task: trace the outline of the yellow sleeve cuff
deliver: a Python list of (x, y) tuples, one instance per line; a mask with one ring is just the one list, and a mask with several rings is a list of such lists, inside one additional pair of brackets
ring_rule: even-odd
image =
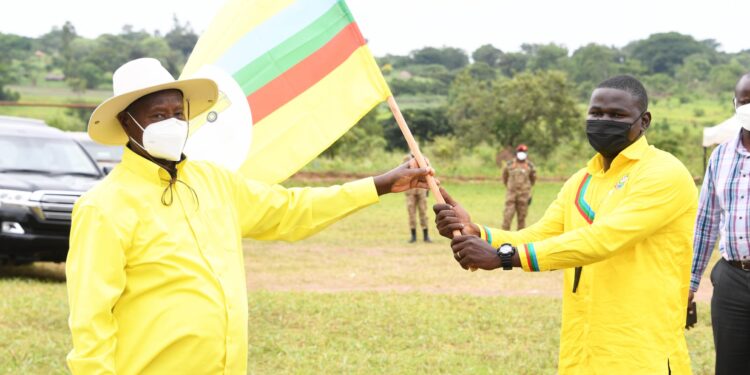
[(497, 248), (504, 243), (500, 241), (501, 236), (497, 234), (497, 229), (490, 228), (484, 225), (477, 223), (473, 223), (479, 228), (480, 232), (480, 237), (489, 243), (492, 247)]
[(379, 198), (376, 187), (375, 188), (374, 178), (370, 177), (343, 184), (343, 187), (351, 193), (357, 200), (360, 206), (365, 206), (379, 202)]
[(537, 257), (537, 253), (533, 243), (529, 243), (522, 245), (517, 249), (519, 253), (519, 257), (522, 269), (528, 272), (540, 272), (539, 261)]
[(493, 237), (493, 234), (492, 229), (484, 225), (477, 223), (473, 223), (479, 228), (480, 232), (480, 237), (493, 247), (497, 247), (500, 245), (496, 244), (495, 245), (496, 240), (494, 235)]

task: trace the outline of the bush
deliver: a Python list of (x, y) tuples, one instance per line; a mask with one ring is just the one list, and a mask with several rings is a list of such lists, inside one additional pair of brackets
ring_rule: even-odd
[(84, 121), (74, 116), (67, 115), (60, 113), (58, 113), (50, 118), (46, 118), (46, 123), (51, 126), (65, 131), (84, 131), (86, 126)]

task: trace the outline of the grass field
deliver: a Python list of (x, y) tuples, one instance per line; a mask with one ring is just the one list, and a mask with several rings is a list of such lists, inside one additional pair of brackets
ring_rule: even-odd
[[(314, 237), (294, 244), (246, 241), (245, 247), (249, 303), (249, 372), (260, 374), (317, 374), (324, 373), (391, 374), (434, 373), (457, 374), (555, 374), (559, 338), (561, 273), (527, 274), (520, 272), (465, 272), (452, 259), (447, 240), (438, 238), (433, 244), (408, 244), (404, 196), (385, 196), (378, 205), (362, 210)], [(71, 345), (66, 324), (67, 305), (61, 265), (39, 264), (25, 267), (4, 267), (0, 271), (0, 374), (57, 374), (66, 372), (64, 358)], [(448, 182), (445, 187), (473, 213), (475, 220), (498, 226), (502, 207), (503, 190), (499, 184), (490, 182), (454, 184)], [(698, 327), (686, 333), (695, 374), (713, 373), (713, 349), (707, 300), (710, 283), (705, 282), (701, 289)], [(530, 216), (531, 222), (539, 218), (560, 187), (558, 183), (541, 183), (536, 189)]]

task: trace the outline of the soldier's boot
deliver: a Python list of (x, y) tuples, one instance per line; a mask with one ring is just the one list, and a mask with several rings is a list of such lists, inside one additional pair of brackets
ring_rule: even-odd
[(429, 236), (428, 231), (428, 229), (424, 228), (423, 231), (423, 236), (424, 242), (431, 243), (432, 241)]
[(411, 238), (409, 242), (410, 243), (415, 243), (417, 239), (416, 236), (416, 229), (411, 229)]

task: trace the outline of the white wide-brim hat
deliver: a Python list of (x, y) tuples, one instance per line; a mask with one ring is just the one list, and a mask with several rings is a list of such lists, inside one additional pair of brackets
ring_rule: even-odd
[(94, 110), (88, 124), (88, 135), (96, 142), (107, 145), (125, 145), (129, 139), (116, 116), (132, 103), (143, 96), (163, 90), (176, 89), (181, 91), (185, 100), (189, 102), (189, 118), (194, 118), (215, 104), (218, 96), (217, 84), (212, 80), (204, 78), (177, 80), (165, 69), (157, 59), (149, 58), (140, 58), (126, 63), (116, 70), (113, 75), (113, 96), (103, 102)]

